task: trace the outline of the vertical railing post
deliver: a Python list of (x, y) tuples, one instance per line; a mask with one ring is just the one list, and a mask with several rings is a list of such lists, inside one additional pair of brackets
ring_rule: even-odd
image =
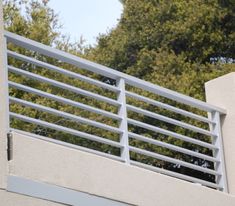
[(221, 129), (220, 118), (220, 113), (216, 111), (212, 111), (214, 112), (211, 112), (211, 119), (215, 124), (214, 123), (211, 127), (213, 133), (217, 135), (213, 139), (213, 143), (218, 149), (214, 151), (214, 156), (218, 161), (219, 162), (215, 163), (215, 170), (223, 175), (216, 177), (216, 182), (222, 189), (223, 187), (222, 191), (227, 192), (228, 192), (227, 179), (225, 164), (224, 153), (223, 146), (223, 142)]
[(7, 63), (6, 42), (6, 38), (4, 37), (3, 16), (2, 1), (0, 1), (0, 188), (4, 189), (6, 188), (6, 184), (7, 170), (8, 169), (7, 165), (7, 134), (9, 131), (9, 113), (8, 92), (8, 82)]
[(127, 115), (126, 103), (125, 86), (125, 80), (122, 78), (121, 78), (117, 80), (117, 86), (120, 90), (120, 92), (118, 96), (118, 100), (121, 104), (121, 105), (119, 109), (118, 114), (122, 119), (120, 122), (120, 126), (119, 127), (123, 132), (120, 136), (120, 143), (122, 144), (121, 155), (122, 159), (127, 163), (129, 164), (130, 160), (129, 147), (128, 130)]

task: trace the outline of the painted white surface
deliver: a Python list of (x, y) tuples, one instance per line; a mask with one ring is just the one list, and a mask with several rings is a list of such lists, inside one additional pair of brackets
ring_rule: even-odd
[(7, 191), (29, 196), (46, 200), (66, 205), (81, 206), (127, 206), (129, 205), (123, 203), (96, 196), (81, 192), (62, 187), (54, 185), (31, 180), (20, 177), (14, 176), (8, 176), (8, 178)]
[(43, 200), (30, 197), (16, 194), (8, 192), (7, 192), (4, 190), (0, 190), (0, 205), (3, 206), (62, 206), (62, 204), (58, 204), (56, 203)]
[(41, 140), (22, 134), (13, 132), (13, 145), (14, 149), (13, 158), (10, 171), (11, 175), (14, 175), (34, 180), (52, 184), (111, 199), (136, 205), (145, 206), (170, 206), (174, 205), (187, 206), (222, 206), (235, 206), (235, 198), (227, 194), (195, 184), (190, 183), (146, 170), (102, 157)]

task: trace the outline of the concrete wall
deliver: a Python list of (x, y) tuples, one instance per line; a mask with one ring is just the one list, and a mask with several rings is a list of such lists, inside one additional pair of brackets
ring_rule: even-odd
[(221, 192), (198, 185), (190, 183), (136, 167), (95, 155), (84, 152), (31, 137), (21, 133), (13, 132), (13, 148), (14, 146), (13, 159), (10, 165), (10, 174), (34, 180), (53, 184), (83, 192), (131, 204), (143, 206), (170, 206), (174, 205), (187, 206), (222, 206), (235, 206), (235, 197), (226, 194)]
[(229, 193), (235, 195), (235, 74), (234, 72), (218, 78), (210, 81), (205, 84), (206, 90), (206, 94), (207, 102), (209, 103), (226, 109), (227, 115), (222, 117), (222, 132), (224, 148), (225, 160), (226, 167), (227, 173), (228, 187)]
[(39, 199), (36, 199), (31, 197), (20, 195), (8, 192), (7, 192), (4, 190), (0, 190), (0, 205), (3, 206), (62, 206), (62, 204), (59, 204), (43, 200)]

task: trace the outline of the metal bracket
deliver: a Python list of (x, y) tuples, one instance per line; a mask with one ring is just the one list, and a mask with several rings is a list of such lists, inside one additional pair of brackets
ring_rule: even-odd
[(12, 160), (13, 158), (13, 136), (11, 132), (7, 133), (7, 157), (8, 161)]

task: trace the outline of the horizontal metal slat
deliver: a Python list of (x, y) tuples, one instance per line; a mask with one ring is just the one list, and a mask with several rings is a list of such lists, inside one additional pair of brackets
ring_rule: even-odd
[(185, 162), (181, 160), (175, 159), (167, 156), (161, 155), (156, 153), (141, 149), (131, 146), (129, 146), (129, 150), (136, 153), (144, 155), (161, 160), (175, 164), (177, 164), (191, 169), (199, 171), (210, 174), (215, 175), (221, 176), (221, 174), (213, 170), (205, 168), (202, 167), (191, 163)]
[(179, 126), (196, 132), (209, 136), (215, 136), (217, 135), (213, 133), (204, 129), (188, 124), (171, 118), (155, 113), (139, 108), (131, 105), (127, 105), (127, 109), (134, 112), (148, 116), (165, 122)]
[(137, 140), (139, 140), (148, 143), (158, 146), (162, 147), (179, 152), (185, 154), (200, 158), (206, 160), (214, 162), (220, 162), (220, 161), (213, 157), (211, 157), (207, 155), (202, 154), (194, 151), (177, 146), (164, 142), (163, 142), (153, 139), (140, 135), (130, 132), (129, 131), (128, 135), (133, 138)]
[(70, 77), (77, 78), (83, 81), (109, 90), (115, 92), (120, 92), (120, 91), (117, 87), (109, 85), (99, 81), (85, 76), (77, 73), (66, 70), (50, 64), (48, 63), (43, 62), (30, 57), (24, 56), (26, 55), (19, 54), (15, 52), (11, 51), (8, 50), (7, 52), (9, 56), (13, 57), (20, 60), (25, 61), (38, 66), (49, 69), (50, 70), (66, 75)]
[(198, 140), (182, 135), (177, 133), (166, 130), (161, 128), (144, 123), (131, 119), (128, 119), (128, 123), (132, 124), (133, 125), (141, 127), (159, 133), (176, 138), (187, 142), (199, 145), (203, 147), (205, 147), (211, 149), (218, 149), (217, 147), (211, 144)]
[(130, 163), (135, 166), (146, 169), (163, 174), (168, 175), (172, 177), (178, 178), (184, 180), (194, 183), (198, 184), (198, 183), (203, 185), (206, 186), (211, 187), (217, 189), (222, 189), (219, 185), (207, 181), (192, 177), (182, 174), (174, 172), (164, 169), (149, 165), (135, 161), (131, 160)]
[(42, 111), (50, 113), (62, 117), (78, 122), (86, 124), (102, 129), (116, 133), (120, 134), (124, 132), (122, 131), (118, 128), (107, 125), (91, 120), (87, 119), (71, 114), (61, 111), (48, 107), (37, 104), (23, 100), (17, 98), (11, 97), (9, 97), (10, 102), (12, 102), (36, 109)]
[(200, 121), (210, 124), (214, 124), (216, 123), (212, 121), (207, 118), (201, 116), (187, 111), (185, 110), (180, 109), (170, 105), (168, 105), (164, 103), (148, 98), (128, 91), (126, 91), (126, 95), (129, 97), (134, 98), (139, 100), (150, 104), (167, 110), (183, 115), (194, 119)]
[(9, 86), (18, 89), (41, 96), (47, 98), (60, 102), (66, 104), (79, 108), (92, 112), (98, 114), (111, 118), (117, 120), (121, 120), (122, 118), (118, 115), (110, 112), (86, 105), (82, 103), (76, 102), (72, 100), (68, 99), (55, 95), (39, 90), (23, 85), (13, 82), (9, 81)]
[(8, 66), (9, 71), (14, 73), (17, 74), (23, 75), (28, 77), (42, 82), (47, 83), (60, 88), (73, 92), (77, 94), (82, 94), (82, 95), (90, 97), (110, 104), (116, 106), (120, 106), (120, 104), (118, 101), (102, 96), (101, 95), (90, 92), (76, 87), (50, 79), (33, 73), (25, 71), (21, 69), (16, 68), (11, 66)]
[(90, 140), (105, 144), (119, 148), (122, 148), (122, 145), (118, 142), (117, 142), (110, 140), (86, 133), (82, 132), (76, 130), (61, 126), (51, 123), (36, 119), (22, 115), (11, 112), (10, 113), (10, 117), (16, 118), (26, 122), (35, 124), (48, 128), (63, 132), (74, 135), (80, 137)]

